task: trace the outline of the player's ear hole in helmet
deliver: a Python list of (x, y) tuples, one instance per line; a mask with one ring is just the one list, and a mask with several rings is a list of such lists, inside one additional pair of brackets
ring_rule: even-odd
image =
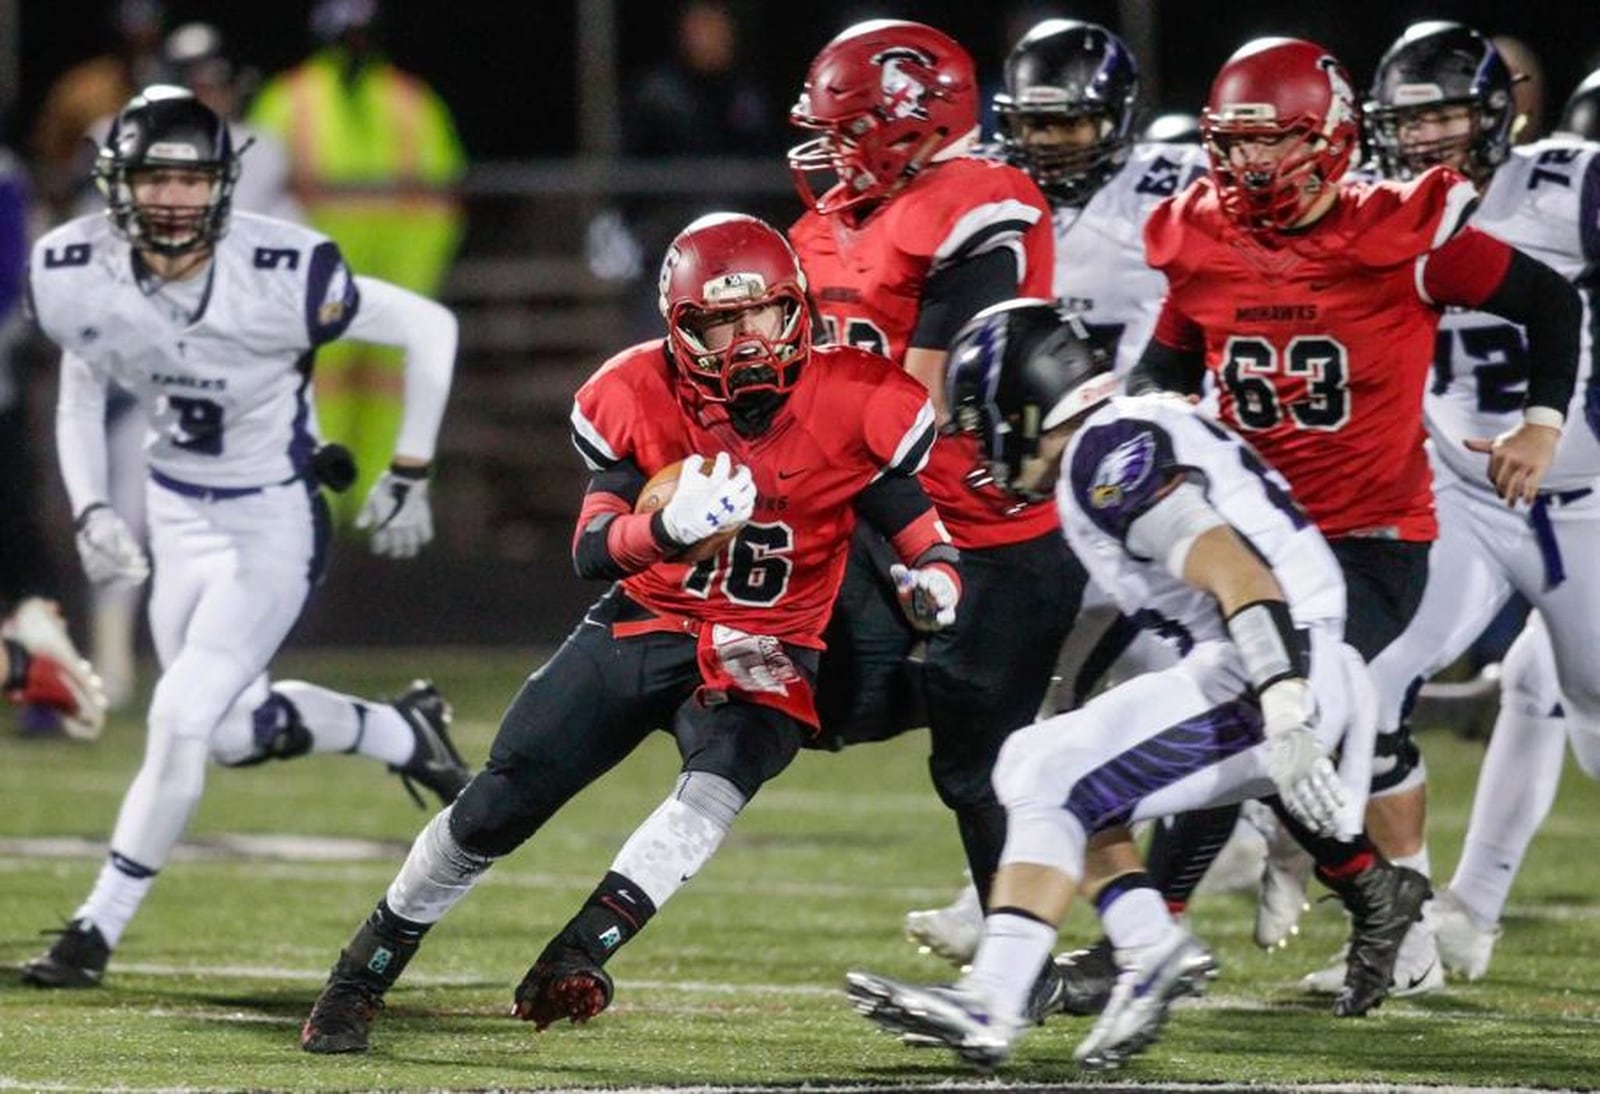
[(1054, 301), (1022, 297), (980, 310), (957, 334), (951, 344), (946, 383), (953, 430), (977, 439), (980, 462), (968, 476), (968, 484), (979, 490), (992, 485), (1026, 502), (1050, 496), (1055, 478), (1037, 466), (1045, 434), (1076, 423), (1120, 390), (1109, 356), (1094, 345), (1086, 327), (1076, 315), (1061, 312)]
[(1493, 43), (1478, 31), (1452, 21), (1431, 21), (1413, 24), (1393, 43), (1378, 64), (1365, 112), (1366, 136), (1386, 177), (1408, 179), (1437, 164), (1451, 166), (1481, 185), (1509, 155), (1514, 129), (1513, 75)]
[(1133, 56), (1121, 39), (1102, 26), (1058, 17), (1036, 24), (1015, 44), (1004, 64), (1004, 89), (993, 96), (1000, 142), (1010, 162), (1026, 171), (1045, 194), (1058, 203), (1076, 205), (1086, 202), (1125, 161), (1132, 139), (1140, 77)]
[(186, 89), (167, 85), (151, 85), (133, 97), (116, 116), (96, 159), (93, 178), (108, 204), (107, 212), (116, 233), (138, 248), (172, 257), (213, 245), (227, 233), (233, 191), (241, 168), (227, 123)]
[(806, 282), (797, 257), (783, 235), (760, 219), (736, 213), (716, 213), (701, 217), (682, 230), (667, 249), (659, 277), (659, 307), (667, 323), (667, 350), (682, 376), (702, 398), (728, 404), (736, 426), (763, 426), (796, 383), (811, 347), (811, 317), (806, 294)]
[[(793, 125), (819, 134), (788, 152), (791, 171), (802, 202), (822, 216), (877, 203), (890, 196), (926, 165), (961, 154), (975, 143), (978, 131), (978, 95), (975, 65), (965, 49), (941, 31), (917, 22), (883, 19), (855, 24), (827, 43), (812, 61), (801, 92), (789, 115)], [(812, 180), (818, 172), (835, 180), (819, 194)]]

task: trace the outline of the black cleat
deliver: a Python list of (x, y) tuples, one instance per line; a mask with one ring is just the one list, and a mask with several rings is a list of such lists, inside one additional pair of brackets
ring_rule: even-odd
[(303, 1051), (316, 1054), (367, 1052), (370, 1023), (384, 1004), (381, 995), (367, 984), (353, 980), (331, 978), (319, 995), (302, 1029), (300, 1041)]
[(550, 943), (516, 989), (513, 1008), (515, 1016), (525, 1021), (533, 1021), (539, 1031), (564, 1018), (580, 1025), (604, 1011), (613, 997), (614, 986), (611, 977), (583, 951), (558, 941)]
[(75, 919), (62, 929), (43, 933), (59, 935), (45, 954), (25, 962), (21, 968), (21, 978), (24, 983), (39, 987), (76, 989), (97, 987), (101, 984), (111, 950), (99, 928), (83, 919)]
[(1344, 986), (1334, 1003), (1333, 1012), (1338, 1017), (1361, 1016), (1380, 1005), (1389, 993), (1400, 946), (1411, 924), (1421, 919), (1423, 906), (1433, 895), (1427, 878), (1417, 871), (1378, 859), (1373, 866), (1349, 879), (1330, 884), (1352, 916)]
[(421, 809), (427, 807), (413, 784), (418, 783), (439, 797), (444, 806), (450, 805), (470, 781), (471, 773), (450, 738), (448, 731), (454, 711), (431, 681), (416, 680), (408, 691), (391, 703), (413, 730), (416, 746), (412, 757), (405, 765), (391, 765), (389, 769), (399, 775), (407, 791)]
[(1054, 959), (1054, 965), (1061, 975), (1061, 993), (1058, 1010), (1069, 1015), (1088, 1016), (1101, 1014), (1107, 1005), (1120, 973), (1109, 938), (1102, 937), (1091, 946), (1060, 955)]

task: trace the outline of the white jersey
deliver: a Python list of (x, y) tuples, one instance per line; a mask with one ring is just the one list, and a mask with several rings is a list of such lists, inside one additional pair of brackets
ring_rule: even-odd
[(1056, 207), (1053, 212), (1056, 253), (1053, 293), (1070, 309), (1080, 314), (1097, 340), (1112, 354), (1117, 376), (1125, 376), (1138, 359), (1153, 329), (1166, 288), (1166, 277), (1146, 264), (1142, 229), (1151, 210), (1160, 201), (1177, 193), (1209, 169), (1204, 149), (1196, 144), (1143, 143), (1133, 146), (1124, 165), (1081, 207)]
[(310, 382), (312, 351), (344, 333), (360, 307), (360, 294), (337, 246), (320, 232), (285, 222), (239, 212), (231, 218), (229, 233), (218, 243), (207, 272), (189, 282), (157, 286), (141, 276), (129, 244), (116, 236), (104, 215), (79, 218), (52, 231), (34, 245), (30, 263), (30, 301), (40, 328), (66, 352), (80, 359), (102, 380), (113, 380), (138, 398), (150, 422), (145, 447), (152, 473), (178, 483), (213, 489), (261, 487), (306, 476), (316, 441)]
[[(1600, 145), (1559, 137), (1513, 148), (1509, 159), (1497, 170), (1470, 223), (1576, 281), (1600, 256)], [(1520, 422), (1528, 376), (1527, 349), (1522, 327), (1484, 312), (1448, 308), (1440, 323), (1433, 382), (1425, 403), (1427, 427), (1439, 457), (1466, 482), (1487, 484), (1487, 456), (1467, 451), (1464, 439), (1495, 437)], [(1600, 472), (1600, 445), (1596, 436), (1598, 405), (1590, 405), (1586, 397), (1593, 368), (1594, 342), (1592, 289), (1583, 289), (1584, 312), (1577, 385), (1555, 461), (1544, 480), (1544, 489), (1559, 492), (1593, 485)]]
[(1179, 473), (1203, 486), (1210, 506), (1270, 565), (1298, 626), (1331, 625), (1333, 635), (1341, 633), (1345, 611), (1345, 585), (1339, 566), (1319, 532), (1291, 498), (1285, 479), (1264, 464), (1249, 445), (1182, 400), (1166, 395), (1113, 398), (1088, 418), (1068, 447), (1056, 492), (1063, 526), (1071, 546), (1092, 577), (1132, 620), (1155, 631), (1185, 653), (1197, 642), (1229, 639), (1214, 597), (1167, 571), (1167, 544), (1146, 557), (1129, 546), (1129, 536), (1141, 517), (1158, 505), (1168, 482)]

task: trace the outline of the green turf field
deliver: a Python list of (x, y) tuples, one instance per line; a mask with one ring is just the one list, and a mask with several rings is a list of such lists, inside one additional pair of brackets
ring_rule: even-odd
[[(297, 1050), (297, 1030), (335, 953), (384, 888), (425, 818), (377, 763), (333, 756), (214, 774), (184, 857), (168, 867), (115, 955), (103, 990), (47, 994), (18, 985), (14, 967), (46, 944), (37, 932), (65, 920), (86, 891), (143, 743), (137, 718), (119, 717), (97, 744), (0, 738), (0, 1089), (387, 1089), (730, 1085), (949, 1085), (972, 1077), (948, 1052), (907, 1050), (853, 1014), (839, 987), (850, 966), (935, 981), (947, 970), (900, 939), (904, 911), (946, 901), (961, 877), (954, 827), (926, 785), (921, 735), (840, 755), (808, 754), (753, 803), (715, 861), (610, 965), (619, 985), (613, 1008), (586, 1027), (536, 1032), (506, 1016), (512, 989), (545, 941), (589, 891), (631, 828), (660, 801), (676, 769), (670, 740), (659, 736), (502, 865), (434, 932), (379, 1020), (367, 1057), (312, 1058)], [(1521, 879), (1489, 978), (1417, 1001), (1393, 1001), (1368, 1020), (1336, 1020), (1293, 987), (1299, 975), (1326, 960), (1343, 938), (1342, 918), (1331, 902), (1315, 906), (1289, 950), (1265, 956), (1249, 942), (1252, 902), (1242, 895), (1202, 899), (1192, 918), (1225, 967), (1208, 1000), (1179, 1009), (1161, 1042), (1116, 1078), (1137, 1083), (1348, 1083), (1592, 1087), (1600, 1080), (1600, 946), (1593, 941), (1600, 886), (1593, 836), (1600, 790), (1569, 767), (1567, 785)], [(457, 705), (457, 732), (470, 761), (483, 758), (500, 710), (531, 663), (512, 652), (295, 654), (280, 669), (358, 691), (396, 691), (415, 671), (431, 671)], [(1479, 748), (1437, 731), (1424, 737), (1434, 781), (1433, 842), (1436, 873), (1447, 878), (1461, 840)], [(1001, 1079), (1033, 1085), (1076, 1081), (1071, 1052), (1088, 1020), (1058, 1019), (1025, 1039)], [(292, 857), (257, 838), (285, 834), (348, 839)], [(1090, 919), (1075, 910), (1066, 936), (1083, 939)]]

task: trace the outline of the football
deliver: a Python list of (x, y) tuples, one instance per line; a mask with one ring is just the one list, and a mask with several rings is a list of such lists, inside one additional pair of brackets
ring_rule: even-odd
[[(684, 461), (679, 460), (664, 467), (655, 473), (643, 487), (635, 503), (634, 511), (638, 513), (649, 513), (666, 505), (676, 491)], [(736, 537), (744, 525), (740, 524), (708, 537), (687, 548), (676, 560), (692, 563), (697, 563), (716, 555)], [(708, 462), (701, 466), (710, 466)]]

